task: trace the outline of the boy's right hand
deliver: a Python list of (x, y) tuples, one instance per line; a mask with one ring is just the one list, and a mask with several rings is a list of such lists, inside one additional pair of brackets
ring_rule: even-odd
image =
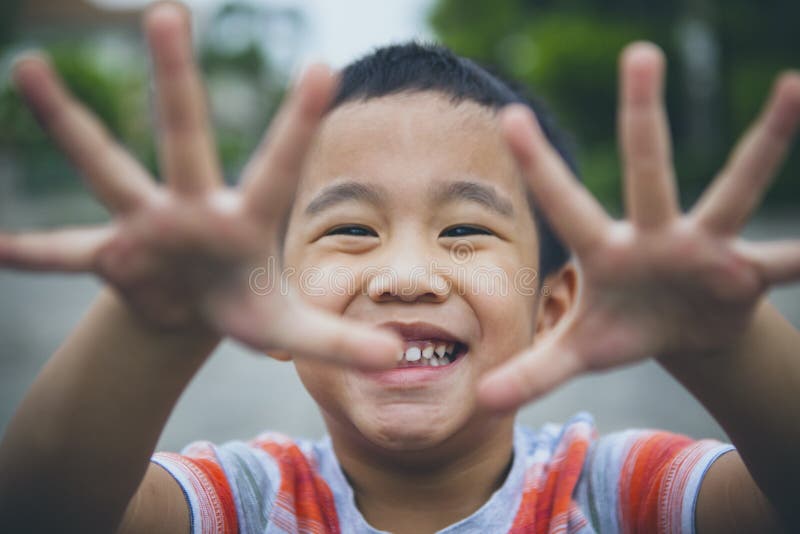
[(246, 271), (259, 261), (279, 265), (280, 239), (309, 145), (334, 92), (337, 80), (325, 66), (311, 66), (283, 105), (268, 134), (247, 165), (238, 188), (224, 186), (210, 130), (201, 78), (193, 62), (188, 14), (176, 4), (163, 3), (151, 8), (144, 22), (153, 62), (160, 135), (158, 145), (165, 185), (160, 186), (109, 135), (93, 115), (73, 99), (45, 59), (33, 56), (19, 60), (14, 73), (15, 81), (31, 110), (85, 177), (88, 186), (113, 215), (112, 223), (96, 228), (66, 229), (44, 233), (0, 234), (0, 266), (27, 270), (95, 272), (109, 283), (139, 315), (152, 325), (167, 329), (211, 328), (261, 351), (274, 349), (356, 366), (377, 368), (393, 366), (401, 342), (393, 335), (313, 309), (298, 298), (277, 289), (259, 296), (248, 287)]

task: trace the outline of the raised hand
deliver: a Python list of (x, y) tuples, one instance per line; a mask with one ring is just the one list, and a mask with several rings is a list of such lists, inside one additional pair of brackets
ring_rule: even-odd
[(564, 242), (570, 247), (582, 276), (576, 300), (568, 315), (552, 332), (484, 378), (479, 393), (484, 405), (501, 410), (514, 408), (543, 394), (580, 373), (611, 368), (648, 358), (707, 357), (732, 345), (748, 325), (758, 302), (771, 285), (796, 281), (800, 276), (800, 239), (762, 243), (746, 242), (737, 236), (786, 154), (800, 116), (800, 74), (790, 72), (780, 77), (763, 112), (732, 153), (729, 162), (689, 213), (682, 214), (677, 200), (667, 120), (662, 98), (664, 58), (654, 45), (638, 43), (628, 47), (621, 57), (621, 89), (619, 119), (627, 220), (612, 220), (588, 191), (577, 182), (556, 152), (550, 147), (530, 112), (518, 105), (504, 111), (501, 121), (506, 139), (544, 213)]
[(281, 226), (287, 216), (309, 144), (336, 88), (335, 76), (323, 65), (312, 66), (298, 83), (245, 170), (239, 188), (224, 187), (210, 129), (201, 79), (192, 59), (188, 14), (176, 4), (164, 3), (151, 8), (144, 23), (153, 61), (159, 123), (159, 154), (166, 185), (158, 186), (141, 166), (116, 144), (95, 117), (72, 97), (44, 58), (35, 56), (20, 60), (15, 69), (15, 81), (33, 112), (84, 176), (88, 186), (113, 215), (112, 223), (96, 228), (63, 229), (51, 232), (0, 235), (0, 266), (28, 270), (94, 272), (104, 278), (146, 321), (161, 328), (210, 327), (260, 350), (282, 349), (298, 355), (369, 367), (391, 367), (400, 343), (390, 334), (339, 318), (310, 307), (299, 298), (276, 290), (267, 295), (256, 295), (247, 286), (247, 267), (279, 256)]

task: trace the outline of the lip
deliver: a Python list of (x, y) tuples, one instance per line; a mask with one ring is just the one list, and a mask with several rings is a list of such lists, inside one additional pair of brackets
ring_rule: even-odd
[(452, 342), (458, 342), (467, 345), (464, 341), (446, 329), (433, 324), (419, 321), (406, 323), (394, 321), (377, 324), (376, 326), (393, 330), (406, 341), (415, 341), (420, 340), (435, 339)]
[(395, 388), (411, 388), (427, 386), (432, 383), (444, 380), (460, 369), (462, 362), (468, 353), (466, 353), (453, 362), (445, 366), (433, 367), (400, 367), (392, 369), (380, 371), (359, 371), (362, 375), (384, 387)]

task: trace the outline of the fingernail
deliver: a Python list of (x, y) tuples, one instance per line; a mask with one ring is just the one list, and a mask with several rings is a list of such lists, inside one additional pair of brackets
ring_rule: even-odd
[(536, 138), (541, 132), (539, 124), (535, 115), (532, 110), (521, 104), (517, 104), (509, 106), (503, 110), (502, 123), (506, 135), (510, 135), (511, 139), (520, 146), (526, 146), (530, 138)]
[(293, 66), (289, 79), (288, 87), (291, 93), (296, 93), (299, 87), (302, 83), (309, 75), (313, 69), (319, 68), (320, 66), (328, 68), (326, 64), (322, 61), (313, 57), (306, 57)]
[(190, 10), (188, 6), (183, 3), (176, 0), (164, 0), (152, 4), (147, 8), (145, 17), (150, 16), (154, 13), (159, 13), (159, 16), (177, 17), (182, 20), (190, 14)]
[(288, 93), (293, 95), (297, 94), (298, 88), (307, 70), (308, 65), (308, 61), (301, 61), (293, 66), (288, 77), (287, 90)]
[(627, 46), (624, 53), (627, 61), (636, 66), (649, 63), (654, 60), (659, 60), (663, 59), (663, 53), (660, 47), (649, 41), (637, 41)]
[(47, 56), (41, 51), (33, 49), (31, 50), (22, 52), (15, 57), (12, 61), (10, 67), (13, 82), (18, 88), (20, 83), (25, 83), (23, 72), (25, 65), (38, 62), (38, 63), (48, 65), (49, 63)]
[(46, 126), (46, 118), (52, 111), (52, 95), (47, 95), (54, 89), (53, 82), (58, 87), (58, 80), (50, 80), (45, 70), (50, 68), (50, 63), (47, 57), (39, 51), (35, 51), (16, 57), (12, 66), (12, 78), (13, 86), (23, 99), (36, 120), (42, 127)]

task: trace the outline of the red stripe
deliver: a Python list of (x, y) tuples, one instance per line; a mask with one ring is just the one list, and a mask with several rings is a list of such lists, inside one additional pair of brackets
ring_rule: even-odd
[[(539, 476), (545, 480), (535, 480), (530, 478), (526, 481), (521, 502), (509, 533), (514, 534), (543, 533), (566, 528), (570, 515), (577, 509), (572, 496), (581, 473), (588, 449), (590, 435), (581, 428), (567, 434), (547, 466), (547, 470)], [(531, 466), (526, 476), (533, 477), (538, 466)]]
[(623, 528), (626, 533), (645, 533), (652, 534), (662, 531), (659, 527), (659, 501), (661, 488), (671, 463), (682, 450), (694, 442), (688, 437), (664, 432), (653, 432), (633, 444), (622, 468), (623, 477), (620, 482), (619, 499)]
[(252, 443), (271, 455), (277, 461), (281, 474), (281, 484), (276, 503), (293, 503), (295, 510), (287, 510), (296, 516), (298, 529), (304, 532), (340, 534), (339, 522), (332, 493), (326, 482), (318, 474), (304, 454), (292, 442), (280, 443), (273, 441), (257, 441)]
[(198, 457), (184, 457), (185, 461), (190, 462), (198, 469), (204, 473), (210, 482), (213, 488), (213, 494), (219, 502), (221, 506), (223, 517), (223, 534), (233, 534), (238, 532), (238, 520), (233, 495), (222, 468), (213, 459)]

